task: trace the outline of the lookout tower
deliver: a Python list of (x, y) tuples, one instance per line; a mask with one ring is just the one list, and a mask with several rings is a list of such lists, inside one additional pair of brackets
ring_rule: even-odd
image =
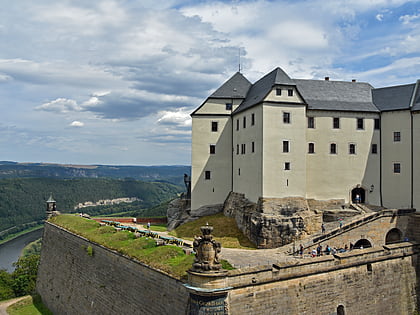
[(54, 215), (54, 212), (56, 212), (56, 202), (52, 197), (52, 193), (49, 198), (46, 202), (47, 207), (46, 210), (47, 219), (48, 219)]

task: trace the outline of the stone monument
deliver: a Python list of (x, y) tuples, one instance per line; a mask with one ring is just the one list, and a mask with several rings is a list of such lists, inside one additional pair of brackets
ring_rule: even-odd
[(184, 285), (188, 288), (190, 294), (189, 311), (189, 315), (223, 315), (228, 314), (226, 299), (229, 288), (226, 281), (227, 271), (222, 269), (220, 261), (221, 244), (213, 239), (212, 235), (213, 227), (207, 224), (201, 227), (202, 235), (194, 238), (193, 247), (196, 254), (192, 267), (188, 272), (188, 284)]
[(208, 223), (200, 228), (202, 235), (194, 238), (193, 247), (196, 254), (194, 262), (191, 270), (195, 272), (206, 272), (219, 271), (221, 268), (221, 264), (219, 259), (219, 255), (221, 251), (221, 244), (213, 239), (211, 234), (213, 230), (213, 227), (208, 225)]

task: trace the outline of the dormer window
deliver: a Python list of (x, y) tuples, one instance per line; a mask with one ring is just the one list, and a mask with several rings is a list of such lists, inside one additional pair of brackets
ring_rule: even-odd
[(288, 89), (288, 95), (289, 97), (293, 96), (293, 89)]
[(232, 103), (227, 103), (225, 104), (226, 108), (225, 106), (226, 110), (232, 110)]
[(281, 90), (282, 92), (281, 88), (276, 88), (276, 94), (277, 96), (281, 96)]

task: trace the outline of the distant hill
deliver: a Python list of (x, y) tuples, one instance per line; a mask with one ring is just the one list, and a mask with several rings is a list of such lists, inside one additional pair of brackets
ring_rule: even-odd
[[(148, 182), (131, 179), (91, 178), (76, 178), (70, 179), (48, 178), (4, 178), (0, 180), (0, 240), (2, 235), (1, 231), (13, 228), (14, 230), (19, 229), (30, 222), (36, 221), (41, 222), (45, 217), (45, 212), (46, 202), (51, 192), (57, 203), (57, 210), (64, 212), (74, 212), (74, 207), (79, 203), (90, 201), (95, 202), (102, 199), (112, 199), (126, 197), (138, 197), (141, 201), (136, 202), (136, 207), (145, 209), (157, 205), (174, 197), (185, 189), (182, 185), (177, 185), (166, 182)], [(101, 212), (102, 208), (90, 207), (89, 214), (94, 215)]]
[(102, 178), (102, 177), (119, 179), (130, 178), (145, 181), (164, 181), (176, 184), (183, 185), (183, 177), (184, 173), (190, 174), (190, 166), (122, 166), (100, 165), (70, 165), (60, 164), (38, 163), (20, 163), (8, 161), (0, 161), (0, 178), (23, 178), (31, 177), (42, 178), (46, 177), (51, 178)]

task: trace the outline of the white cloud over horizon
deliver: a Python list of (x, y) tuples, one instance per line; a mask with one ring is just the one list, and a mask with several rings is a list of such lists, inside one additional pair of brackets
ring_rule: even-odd
[(237, 71), (240, 53), (242, 72), (252, 82), (279, 65), (293, 78), (322, 78), (329, 75), (333, 79), (366, 81), (377, 87), (416, 82), (420, 72), (420, 2), (399, 0), (356, 0), (273, 1), (265, 0), (223, 1), (207, 1), (173, 0), (158, 4), (152, 1), (104, 0), (89, 2), (74, 0), (59, 2), (49, 0), (8, 2), (0, 12), (0, 102), (3, 118), (0, 128), (0, 152), (3, 160), (89, 164), (190, 164), (190, 113), (197, 107), (221, 84)]

